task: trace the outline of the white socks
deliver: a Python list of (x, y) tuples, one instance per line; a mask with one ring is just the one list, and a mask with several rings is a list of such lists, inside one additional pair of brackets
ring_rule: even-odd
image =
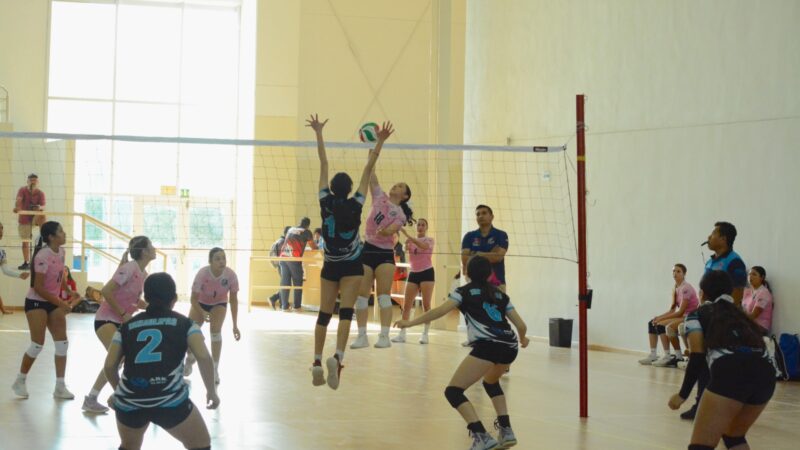
[(99, 396), (100, 392), (100, 391), (95, 389), (91, 389), (89, 395), (90, 398), (94, 398), (95, 399)]
[(63, 378), (56, 378), (56, 385), (59, 387), (65, 387), (65, 378), (61, 377)]
[(335, 354), (336, 354), (337, 357), (338, 355), (338, 359), (340, 363), (343, 361), (344, 351), (342, 350), (336, 350)]
[(367, 333), (367, 327), (358, 327), (358, 335), (361, 336), (365, 336)]
[(423, 334), (428, 334), (430, 327), (430, 323), (425, 323), (424, 325), (424, 329)]
[(386, 336), (388, 336), (390, 331), (390, 327), (388, 326), (381, 326), (381, 335)]

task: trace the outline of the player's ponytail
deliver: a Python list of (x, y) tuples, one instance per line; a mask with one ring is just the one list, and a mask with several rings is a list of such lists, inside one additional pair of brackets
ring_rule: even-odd
[(703, 331), (705, 344), (707, 349), (716, 349), (742, 347), (749, 347), (763, 349), (764, 345), (762, 338), (763, 333), (759, 326), (744, 313), (739, 307), (734, 304), (731, 296), (733, 289), (733, 283), (727, 272), (721, 271), (711, 271), (704, 275), (700, 282), (700, 288), (703, 292), (704, 298), (712, 302), (708, 307), (712, 308), (708, 325)]
[(406, 189), (407, 198), (400, 202), (399, 205), (403, 212), (406, 217), (406, 225), (412, 225), (416, 222), (413, 218), (413, 211), (408, 203), (411, 197), (411, 191), (410, 187), (406, 184), (404, 184)]
[(358, 228), (361, 222), (360, 214), (356, 213), (347, 202), (348, 197), (352, 189), (352, 180), (348, 174), (344, 172), (339, 172), (331, 179), (330, 186), (331, 192), (335, 198), (332, 208), (333, 215), (337, 232), (347, 232)]
[(471, 281), (481, 289), (481, 298), (493, 304), (496, 303), (496, 298), (497, 288), (490, 283), (489, 279), (492, 273), (491, 265), (488, 259), (477, 255), (470, 258), (467, 265), (467, 275)]

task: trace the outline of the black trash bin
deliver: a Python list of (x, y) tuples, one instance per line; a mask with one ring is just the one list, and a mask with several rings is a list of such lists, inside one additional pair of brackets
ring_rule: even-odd
[(550, 346), (569, 348), (571, 347), (572, 328), (573, 320), (571, 319), (555, 318), (549, 318), (549, 340)]

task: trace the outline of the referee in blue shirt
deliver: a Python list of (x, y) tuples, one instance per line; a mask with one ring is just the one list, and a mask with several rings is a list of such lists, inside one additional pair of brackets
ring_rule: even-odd
[[(704, 276), (714, 271), (723, 271), (729, 274), (732, 281), (733, 289), (731, 295), (736, 306), (741, 307), (744, 289), (747, 284), (747, 271), (746, 266), (742, 259), (732, 248), (737, 235), (737, 231), (734, 225), (728, 222), (720, 221), (714, 224), (714, 228), (705, 243), (713, 253), (705, 265)], [(691, 408), (680, 415), (681, 419), (691, 420), (695, 418), (701, 397), (709, 381), (709, 373), (708, 368), (704, 366), (704, 370), (700, 375), (697, 382), (696, 402)], [(703, 296), (702, 289), (698, 295), (702, 300)], [(679, 328), (680, 335), (686, 332)]]
[(493, 273), (489, 280), (503, 292), (506, 292), (506, 284), (504, 258), (508, 248), (509, 242), (507, 233), (499, 229), (493, 227), (492, 223), (494, 218), (492, 209), (488, 206), (481, 204), (476, 207), (475, 212), (478, 229), (466, 233), (463, 238), (461, 248), (462, 274), (466, 274), (466, 268), (467, 262), (471, 256), (478, 255), (488, 259), (491, 264)]

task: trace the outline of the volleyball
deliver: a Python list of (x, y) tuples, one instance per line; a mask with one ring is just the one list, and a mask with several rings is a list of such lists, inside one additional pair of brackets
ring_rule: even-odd
[(359, 131), (359, 137), (362, 142), (376, 142), (378, 133), (379, 127), (376, 123), (370, 122), (362, 125)]

